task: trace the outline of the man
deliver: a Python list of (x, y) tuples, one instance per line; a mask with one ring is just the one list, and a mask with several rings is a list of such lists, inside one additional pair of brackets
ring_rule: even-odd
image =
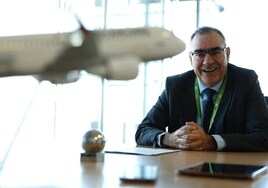
[[(268, 110), (265, 99), (260, 87), (257, 74), (252, 70), (239, 67), (229, 63), (230, 48), (226, 46), (225, 38), (221, 31), (215, 28), (209, 27), (203, 27), (196, 30), (191, 37), (191, 50), (189, 56), (193, 69), (182, 74), (169, 77), (166, 80), (166, 86), (155, 105), (151, 109), (138, 127), (135, 137), (137, 144), (142, 145), (150, 145), (158, 147), (168, 147), (177, 148), (185, 150), (197, 150), (246, 151), (268, 151)], [(208, 101), (209, 95), (204, 91), (207, 88), (213, 89), (212, 101), (213, 109), (211, 116), (203, 115), (206, 107), (205, 104)], [(205, 123), (205, 119), (209, 119), (209, 122)]]

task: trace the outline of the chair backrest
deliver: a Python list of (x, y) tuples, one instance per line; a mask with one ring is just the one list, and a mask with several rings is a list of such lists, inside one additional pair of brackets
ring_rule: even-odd
[(266, 103), (268, 106), (268, 96), (265, 96)]

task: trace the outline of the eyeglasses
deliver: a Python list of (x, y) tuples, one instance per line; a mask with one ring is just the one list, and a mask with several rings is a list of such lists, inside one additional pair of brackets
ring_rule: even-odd
[(199, 60), (203, 59), (205, 58), (207, 54), (211, 57), (214, 58), (218, 58), (222, 56), (224, 51), (226, 50), (226, 47), (222, 48), (218, 47), (216, 48), (214, 48), (206, 50), (197, 50), (193, 52), (190, 52), (192, 56)]

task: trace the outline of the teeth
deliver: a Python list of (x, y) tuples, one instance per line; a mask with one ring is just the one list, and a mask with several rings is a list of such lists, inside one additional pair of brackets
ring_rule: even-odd
[(217, 69), (211, 69), (209, 70), (204, 70), (202, 71), (208, 72), (212, 72), (216, 70)]

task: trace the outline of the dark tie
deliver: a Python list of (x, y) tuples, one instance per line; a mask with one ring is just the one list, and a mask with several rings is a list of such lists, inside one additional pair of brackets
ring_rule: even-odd
[(208, 88), (207, 87), (204, 91), (207, 97), (208, 98), (204, 101), (203, 112), (203, 128), (206, 133), (208, 133), (209, 129), (210, 121), (212, 114), (214, 106), (213, 97), (216, 92), (215, 91), (215, 90)]

